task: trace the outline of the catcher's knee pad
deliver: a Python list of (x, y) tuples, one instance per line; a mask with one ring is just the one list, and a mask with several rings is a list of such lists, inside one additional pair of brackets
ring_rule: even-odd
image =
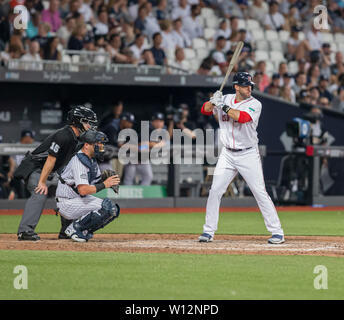
[(113, 205), (110, 199), (105, 198), (102, 203), (102, 207), (98, 211), (94, 211), (85, 216), (77, 222), (81, 226), (81, 231), (86, 230), (92, 233), (99, 229), (103, 228), (112, 221), (119, 216), (120, 210), (119, 206), (117, 204)]

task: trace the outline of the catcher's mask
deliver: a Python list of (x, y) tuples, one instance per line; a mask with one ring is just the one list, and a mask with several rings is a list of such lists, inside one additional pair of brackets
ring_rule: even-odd
[(82, 134), (80, 137), (81, 142), (90, 144), (94, 145), (94, 154), (96, 159), (102, 161), (104, 160), (105, 149), (105, 145), (108, 141), (108, 139), (105, 133), (91, 129)]

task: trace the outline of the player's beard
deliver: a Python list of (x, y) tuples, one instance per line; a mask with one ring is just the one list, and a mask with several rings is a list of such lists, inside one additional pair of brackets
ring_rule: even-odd
[(249, 91), (245, 89), (239, 89), (237, 93), (239, 93), (239, 94), (241, 98), (241, 100), (245, 100), (251, 97), (251, 91)]

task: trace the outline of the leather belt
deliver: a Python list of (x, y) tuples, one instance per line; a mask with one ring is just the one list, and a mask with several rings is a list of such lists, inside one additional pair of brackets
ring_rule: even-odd
[(227, 147), (225, 148), (229, 150), (229, 151), (236, 152), (245, 151), (250, 149), (253, 147), (250, 147), (242, 149), (234, 149)]

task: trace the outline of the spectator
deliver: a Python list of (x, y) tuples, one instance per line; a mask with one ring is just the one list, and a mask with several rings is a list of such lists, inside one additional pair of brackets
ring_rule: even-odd
[(313, 87), (318, 85), (318, 83), (320, 75), (320, 69), (318, 65), (316, 63), (309, 68), (307, 78), (307, 83), (308, 87)]
[(175, 119), (173, 120), (175, 129), (180, 129), (187, 136), (193, 139), (197, 138), (196, 137), (195, 133), (192, 131), (197, 128), (195, 122), (191, 121), (188, 119), (189, 115), (189, 107), (187, 104), (183, 103), (179, 105), (178, 112), (178, 118), (180, 119)]
[(20, 59), (23, 53), (22, 50), (22, 48), (16, 44), (12, 44), (14, 45), (10, 45), (8, 49), (8, 52), (4, 51), (0, 53), (0, 59), (2, 63), (4, 63), (8, 62), (9, 59)]
[(50, 26), (52, 31), (55, 32), (61, 27), (62, 23), (62, 22), (60, 18), (59, 7), (59, 0), (50, 0), (49, 3), (49, 8), (42, 11), (42, 21), (48, 23)]
[(224, 36), (220, 36), (216, 39), (216, 43), (215, 48), (211, 55), (217, 65), (219, 65), (220, 69), (224, 70), (225, 72), (225, 68), (227, 65), (227, 63), (225, 55), (224, 50), (226, 46), (226, 38), (222, 37)]
[[(283, 76), (282, 96), (283, 97), (287, 100), (294, 103), (296, 102), (296, 97), (295, 93), (292, 88), (291, 82), (292, 78), (292, 76), (290, 73), (286, 72)], [(287, 88), (288, 90), (285, 89)]]
[(292, 101), (294, 100), (292, 99), (296, 97), (293, 97), (291, 88), (288, 86), (282, 86), (280, 89), (279, 96), (283, 99), (289, 102), (294, 102), (296, 101)]
[(38, 35), (31, 39), (39, 42), (40, 46), (42, 52), (41, 51), (41, 55), (43, 51), (48, 41), (48, 37), (50, 36), (50, 26), (48, 23), (42, 22), (38, 27)]
[(135, 21), (137, 19), (139, 10), (140, 7), (147, 3), (148, 0), (138, 0), (137, 3), (130, 5), (128, 9), (129, 14), (131, 17), (132, 21)]
[(322, 97), (326, 97), (329, 101), (332, 101), (333, 97), (332, 95), (327, 89), (329, 85), (329, 79), (327, 76), (323, 75), (321, 75), (319, 79), (319, 82), (318, 87), (320, 92), (320, 96)]
[(329, 78), (331, 74), (331, 52), (332, 54), (330, 43), (323, 43), (322, 46), (320, 62), (320, 64), (319, 66), (321, 70), (321, 74)]
[[(200, 75), (211, 75), (210, 73), (212, 68), (213, 62), (212, 58), (210, 58), (208, 57), (203, 60), (198, 70), (197, 69), (197, 74)], [(220, 73), (221, 75), (221, 70)]]
[(84, 42), (87, 31), (86, 26), (85, 24), (77, 24), (74, 29), (71, 36), (68, 41), (67, 48), (70, 50), (82, 50), (83, 48), (83, 42)]
[(170, 66), (175, 67), (171, 69), (171, 73), (174, 74), (184, 74), (189, 72), (189, 68), (190, 68), (189, 62), (185, 60), (184, 48), (176, 48), (175, 51), (175, 60), (172, 64), (172, 65)]
[(263, 92), (263, 90), (261, 90), (262, 86), (261, 85), (263, 73), (260, 71), (256, 71), (254, 74), (253, 79), (254, 84), (255, 82), (255, 89), (256, 87), (259, 91)]
[(228, 19), (235, 15), (235, 16), (239, 16), (242, 17), (242, 13), (239, 6), (238, 5), (235, 1), (218, 1), (218, 8), (222, 15), (227, 19)]
[(264, 92), (266, 88), (270, 83), (270, 78), (266, 73), (266, 62), (264, 61), (259, 61), (256, 66), (256, 72), (260, 72), (261, 74), (261, 80), (259, 86), (259, 91)]
[(283, 16), (283, 15), (278, 12), (279, 7), (279, 3), (276, 1), (272, 0), (269, 5), (269, 12), (265, 17), (265, 21), (264, 25), (267, 30), (272, 30), (279, 31), (285, 29), (285, 20)]
[(35, 12), (32, 16), (28, 23), (28, 27), (26, 31), (26, 34), (29, 39), (31, 39), (38, 35), (38, 27), (41, 23), (41, 13), (39, 12)]
[(43, 54), (43, 59), (46, 60), (50, 60), (61, 61), (61, 53), (58, 51), (59, 39), (58, 37), (50, 37), (48, 40), (48, 42), (44, 49)]
[(142, 56), (143, 62), (142, 60), (141, 64), (148, 65), (155, 65), (155, 62), (154, 57), (151, 50), (150, 49), (146, 49), (142, 52)]
[(83, 0), (79, 0), (79, 8), (78, 12), (84, 17), (84, 22), (87, 23), (93, 20), (94, 16), (93, 12), (89, 4)]
[(162, 20), (160, 23), (161, 30), (162, 42), (161, 47), (165, 50), (172, 50), (174, 51), (176, 47), (176, 43), (175, 39), (172, 34), (172, 26), (170, 21), (168, 20)]
[(157, 3), (157, 5), (154, 11), (154, 15), (158, 21), (163, 20), (167, 20), (169, 17), (167, 9), (167, 0), (158, 0)]
[(288, 72), (288, 67), (287, 63), (283, 61), (284, 62), (280, 62), (278, 71), (279, 77), (280, 75), (279, 82), (279, 86), (283, 86), (283, 78), (284, 74)]
[(310, 65), (306, 60), (302, 58), (302, 59), (297, 60), (298, 64), (298, 72), (300, 72), (307, 73), (310, 66)]
[(132, 18), (129, 13), (127, 5), (128, 0), (115, 0), (109, 11), (109, 15), (118, 23), (125, 22), (131, 22), (132, 20)]
[(236, 0), (237, 4), (239, 8), (239, 10), (234, 9), (232, 13), (232, 14), (236, 15), (241, 19), (247, 19), (249, 18), (248, 5), (248, 0)]
[(128, 48), (133, 52), (133, 57), (141, 63), (142, 61), (142, 54), (146, 47), (144, 44), (145, 36), (142, 34), (137, 34), (135, 38), (135, 43)]
[(230, 27), (229, 29), (228, 23), (226, 19), (222, 19), (220, 22), (219, 27), (216, 32), (214, 38), (216, 39), (221, 36), (225, 38), (226, 40), (230, 40), (229, 39), (231, 32)]
[(265, 24), (265, 18), (269, 11), (269, 8), (266, 2), (262, 0), (254, 0), (252, 5), (249, 7), (248, 12), (250, 18), (255, 20), (259, 21), (260, 24), (263, 25)]
[(110, 38), (109, 43), (106, 48), (106, 51), (109, 52), (111, 59), (114, 63), (129, 63), (129, 60), (127, 56), (121, 53), (122, 43), (122, 42), (121, 38), (119, 34), (112, 34)]
[(138, 15), (134, 23), (134, 29), (136, 34), (145, 32), (144, 31), (146, 26), (146, 24), (147, 10), (145, 6), (143, 4), (138, 10)]
[(344, 87), (342, 86), (340, 87), (339, 87), (337, 92), (337, 96), (334, 97), (332, 105), (333, 109), (342, 112), (344, 112)]
[(301, 90), (305, 90), (307, 87), (306, 88), (307, 79), (306, 74), (303, 72), (298, 72), (295, 77), (295, 83), (292, 87), (293, 91), (294, 91), (296, 96), (298, 97), (301, 91)]
[(330, 70), (331, 68), (331, 74), (338, 75), (342, 73), (344, 73), (344, 68), (343, 53), (339, 51), (335, 53), (335, 63), (331, 65)]
[(152, 4), (149, 2), (143, 5), (145, 6), (147, 14), (145, 27), (144, 34), (146, 34), (148, 38), (151, 38), (156, 32), (160, 32), (161, 29), (157, 20), (153, 14), (152, 11)]
[(183, 24), (181, 18), (177, 18), (177, 19), (173, 21), (173, 30), (171, 33), (172, 36), (176, 45), (177, 46), (181, 48), (191, 47), (191, 42), (189, 37), (187, 33), (184, 32), (182, 28)]
[(266, 92), (270, 95), (272, 96), (279, 97), (280, 93), (280, 87), (275, 84), (271, 83), (273, 84), (271, 84), (266, 88)]
[(179, 5), (175, 7), (172, 11), (171, 16), (172, 20), (181, 19), (183, 19), (189, 16), (190, 14), (190, 5), (189, 5), (187, 0), (179, 0)]
[(96, 34), (94, 35), (105, 35), (109, 32), (108, 21), (108, 15), (107, 11), (103, 10), (98, 13), (98, 21), (95, 25), (94, 27), (95, 29), (94, 33)]
[(317, 105), (320, 95), (320, 91), (319, 91), (318, 87), (314, 86), (309, 89), (310, 99), (310, 104), (315, 105)]
[(230, 17), (230, 25), (231, 35), (235, 33), (239, 32), (239, 19), (238, 17), (233, 15), (233, 16)]
[(298, 101), (301, 105), (301, 103), (306, 104), (310, 104), (310, 97), (309, 92), (306, 88), (305, 90), (301, 90), (299, 96)]
[(316, 50), (320, 50), (322, 45), (322, 38), (321, 34), (318, 30), (314, 25), (315, 24), (311, 24), (311, 28), (310, 29), (306, 34), (305, 40), (301, 41), (301, 42), (297, 49), (296, 56), (296, 60), (302, 59), (303, 58), (307, 58), (307, 54), (312, 51)]
[(183, 21), (183, 28), (184, 30), (188, 35), (190, 39), (191, 40), (198, 37), (202, 37), (203, 35), (203, 29), (201, 19), (200, 17), (201, 9), (199, 5), (192, 5), (191, 8), (191, 15), (184, 18)]
[(40, 46), (38, 42), (39, 41), (32, 40), (29, 45), (29, 52), (25, 54), (21, 57), (21, 60), (26, 61), (41, 61), (41, 58), (39, 54), (40, 50)]
[[(279, 73), (276, 73), (272, 75), (271, 81), (270, 85), (266, 87), (264, 91), (265, 93), (269, 93), (269, 91), (276, 93), (277, 94), (273, 94), (278, 96), (278, 94), (280, 86), (280, 79), (281, 77)], [(271, 87), (273, 88), (270, 90), (270, 86)], [(276, 89), (277, 87), (277, 91)]]
[(298, 26), (292, 26), (291, 31), (290, 38), (288, 39), (287, 46), (287, 50), (286, 57), (288, 61), (295, 60), (296, 58), (296, 52), (301, 42), (301, 41), (299, 38), (299, 32), (303, 30)]
[(156, 65), (158, 65), (162, 66), (167, 64), (167, 60), (166, 55), (164, 51), (161, 47), (162, 41), (162, 37), (160, 33), (155, 33), (153, 36), (153, 47), (150, 49), (153, 55), (154, 59)]
[(331, 106), (330, 102), (328, 98), (324, 96), (320, 96), (318, 103), (319, 106), (324, 108), (331, 109)]
[(67, 17), (65, 23), (65, 25), (61, 26), (57, 33), (57, 37), (58, 36), (63, 47), (66, 47), (69, 39), (76, 25), (76, 22), (74, 18), (72, 17)]
[(336, 16), (333, 22), (333, 32), (335, 32), (344, 33), (344, 7), (342, 7), (336, 12), (339, 12), (339, 15)]

